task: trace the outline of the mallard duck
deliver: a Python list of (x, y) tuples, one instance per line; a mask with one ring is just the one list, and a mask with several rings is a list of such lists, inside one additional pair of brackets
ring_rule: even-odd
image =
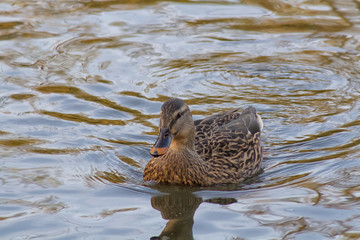
[(160, 114), (159, 133), (158, 137), (150, 152), (152, 157), (145, 167), (143, 177), (146, 182), (152, 180), (162, 183), (181, 185), (194, 185), (205, 186), (240, 182), (254, 175), (260, 168), (262, 160), (262, 148), (260, 142), (260, 137), (263, 124), (261, 119), (254, 107), (249, 107), (242, 111), (239, 109), (235, 109), (211, 116), (201, 120), (193, 121), (192, 115), (188, 106), (183, 100), (177, 98), (173, 98), (168, 100), (162, 105)]

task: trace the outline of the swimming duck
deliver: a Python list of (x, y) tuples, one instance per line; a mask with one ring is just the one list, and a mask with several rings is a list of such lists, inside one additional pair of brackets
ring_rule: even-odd
[(260, 168), (262, 160), (262, 148), (260, 142), (260, 137), (263, 124), (261, 119), (254, 107), (249, 107), (242, 111), (238, 109), (231, 110), (199, 120), (193, 121), (192, 115), (188, 106), (183, 100), (177, 98), (173, 98), (168, 100), (162, 105), (160, 114), (159, 133), (158, 137), (150, 152), (153, 157), (149, 161), (144, 169), (143, 178), (146, 182), (152, 180), (162, 183), (181, 185), (193, 185), (206, 186), (231, 183), (237, 183), (256, 174)]

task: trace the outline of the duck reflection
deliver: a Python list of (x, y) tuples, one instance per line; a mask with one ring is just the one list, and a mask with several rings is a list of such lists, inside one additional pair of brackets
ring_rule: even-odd
[[(238, 191), (242, 188), (242, 184), (232, 184), (213, 187), (202, 188), (200, 187), (188, 187), (156, 184), (151, 186), (146, 185), (146, 188), (150, 187), (155, 190), (159, 191), (162, 195), (153, 196), (151, 199), (151, 204), (153, 208), (161, 212), (162, 218), (168, 221), (160, 235), (151, 237), (151, 240), (189, 240), (193, 239), (193, 233), (194, 215), (200, 204), (204, 202), (225, 205), (231, 204), (238, 201), (234, 198), (230, 197), (229, 192), (234, 192), (236, 197), (239, 195)], [(84, 178), (89, 185), (92, 185), (97, 182), (120, 184), (126, 183), (127, 179), (115, 169), (108, 171), (99, 171), (95, 170), (91, 175), (85, 175)], [(201, 192), (204, 198), (196, 195)], [(209, 192), (208, 194), (204, 193), (204, 190)], [(249, 179), (247, 183), (251, 183)], [(252, 178), (252, 181), (257, 178)], [(226, 195), (229, 197), (222, 197)]]
[[(152, 197), (151, 204), (153, 208), (160, 211), (163, 219), (168, 220), (167, 224), (159, 236), (155, 236), (150, 238), (150, 240), (174, 240), (193, 239), (193, 233), (194, 215), (196, 210), (199, 206), (204, 200), (200, 197), (193, 194), (197, 189), (189, 188), (181, 188), (172, 186), (170, 190), (170, 188), (156, 189), (166, 194), (167, 195), (156, 196)], [(215, 199), (205, 200), (207, 202), (222, 204), (228, 204), (236, 202), (236, 199), (228, 198), (213, 198)]]

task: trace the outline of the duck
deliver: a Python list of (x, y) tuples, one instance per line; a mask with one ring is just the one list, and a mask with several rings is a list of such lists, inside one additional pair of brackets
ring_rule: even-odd
[(263, 122), (261, 118), (257, 113), (255, 108), (250, 106), (243, 110), (240, 108), (233, 109), (201, 119), (194, 121), (189, 107), (182, 99), (176, 98), (171, 98), (163, 103), (160, 111), (159, 134), (155, 143), (150, 151), (152, 157), (147, 163), (144, 169), (143, 178), (145, 182), (151, 181), (163, 184), (197, 186), (209, 186), (223, 184), (239, 183), (257, 174), (261, 168), (263, 153), (260, 140), (261, 132), (263, 128)]

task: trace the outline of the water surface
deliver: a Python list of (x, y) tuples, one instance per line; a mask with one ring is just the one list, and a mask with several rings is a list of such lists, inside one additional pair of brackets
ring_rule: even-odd
[[(360, 4), (356, 1), (255, 1), (32, 1), (4, 0), (0, 5), (0, 218), (1, 237), (5, 239), (147, 239), (166, 236), (172, 239), (360, 239), (360, 103), (360, 53)], [(161, 104), (171, 97), (180, 97), (188, 103), (196, 119), (236, 107), (255, 106), (263, 119), (265, 127), (262, 138), (265, 153), (262, 173), (241, 184), (203, 188), (147, 185), (142, 182), (142, 170), (150, 158), (149, 149), (155, 141)]]

